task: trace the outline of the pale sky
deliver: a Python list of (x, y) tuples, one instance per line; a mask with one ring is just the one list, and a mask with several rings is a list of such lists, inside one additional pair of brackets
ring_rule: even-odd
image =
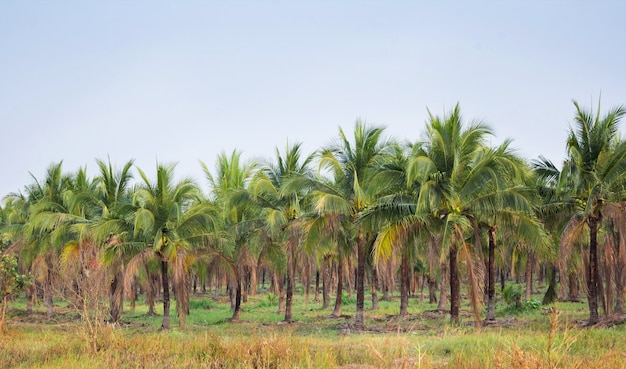
[(385, 126), (388, 135), (416, 141), (424, 130), (428, 109), (439, 116), (459, 102), (466, 121), (481, 119), (495, 130), (494, 145), (509, 137), (523, 157), (533, 159), (542, 154), (559, 165), (565, 155), (565, 139), (574, 115), (573, 99), (594, 109), (601, 94), (604, 109), (626, 103), (626, 3), (618, 1), (521, 1), (515, 2), (403, 1), (24, 1), (0, 0), (0, 110), (1, 156), (0, 197), (19, 190), (32, 181), (29, 172), (41, 180), (49, 164), (62, 160), (66, 173), (85, 165), (91, 177), (97, 174), (95, 159), (111, 159), (118, 167), (132, 158), (146, 173), (153, 173), (157, 163), (177, 163), (177, 175), (193, 177), (208, 190), (199, 159), (212, 167), (219, 152), (242, 151), (245, 158), (272, 157), (276, 145), (282, 150), (287, 142), (302, 142), (307, 153), (333, 141), (340, 126), (350, 133), (358, 117), (376, 126)]

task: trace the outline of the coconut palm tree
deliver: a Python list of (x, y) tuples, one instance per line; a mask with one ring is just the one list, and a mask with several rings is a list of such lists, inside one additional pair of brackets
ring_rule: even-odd
[(285, 322), (293, 322), (292, 307), (292, 302), (295, 279), (296, 265), (298, 258), (297, 251), (300, 246), (303, 232), (302, 209), (306, 193), (302, 190), (297, 190), (287, 184), (291, 177), (305, 177), (310, 176), (309, 165), (313, 157), (312, 155), (302, 158), (300, 142), (293, 145), (287, 145), (283, 154), (277, 147), (275, 162), (266, 162), (262, 167), (251, 186), (254, 198), (261, 207), (267, 228), (267, 232), (272, 238), (279, 241), (284, 247), (287, 257), (287, 270), (285, 312)]
[(233, 313), (231, 321), (239, 321), (241, 308), (243, 268), (247, 267), (256, 272), (257, 243), (251, 242), (251, 238), (258, 227), (260, 223), (256, 214), (253, 202), (250, 198), (247, 186), (256, 168), (256, 164), (251, 162), (245, 164), (241, 160), (241, 153), (235, 150), (229, 156), (223, 153), (218, 156), (216, 163), (216, 171), (213, 175), (205, 163), (200, 162), (211, 187), (210, 201), (220, 210), (220, 222), (223, 233), (221, 246), (212, 248), (210, 254), (216, 256), (227, 265), (232, 274), (230, 286)]
[[(381, 258), (387, 262), (393, 254), (400, 255), (400, 317), (406, 316), (408, 309), (410, 267), (417, 258), (418, 245), (430, 245), (429, 221), (427, 213), (416, 214), (416, 206), (420, 188), (420, 183), (408, 180), (407, 173), (411, 151), (418, 147), (395, 145), (392, 153), (385, 156), (369, 182), (376, 199), (366, 210), (361, 213), (360, 220), (366, 228), (377, 234), (373, 249), (375, 264), (379, 264)], [(428, 255), (427, 251), (423, 253)]]
[[(97, 216), (94, 223), (93, 236), (96, 243), (105, 244), (116, 242), (132, 233), (132, 223), (128, 220), (132, 219), (133, 208), (131, 204), (132, 195), (130, 185), (133, 177), (131, 171), (133, 164), (133, 160), (126, 161), (121, 170), (116, 171), (110, 160), (106, 162), (97, 158), (96, 162), (100, 171), (99, 175), (94, 178), (97, 188), (93, 191), (85, 192), (79, 197), (81, 201), (89, 203), (97, 210)], [(119, 321), (123, 307), (124, 289), (125, 283), (124, 260), (121, 254), (110, 260), (109, 267), (113, 276), (109, 289), (110, 311), (111, 321), (115, 322)], [(151, 313), (153, 308), (152, 304)]]
[[(622, 106), (610, 109), (606, 115), (600, 116), (600, 102), (596, 112), (582, 108), (577, 102), (573, 101), (576, 111), (574, 126), (570, 130), (567, 142), (568, 153), (576, 175), (576, 184), (573, 198), (579, 205), (577, 210), (570, 220), (563, 238), (570, 241), (576, 237), (584, 226), (588, 229), (589, 252), (587, 268), (587, 290), (589, 310), (589, 324), (598, 323), (598, 291), (601, 286), (598, 259), (598, 232), (606, 215), (619, 213), (619, 209), (614, 209), (617, 203), (624, 200), (624, 186), (626, 179), (626, 142), (620, 139), (618, 127), (621, 119), (626, 113), (626, 109)], [(616, 222), (621, 229), (625, 226), (620, 222)]]
[(44, 301), (47, 308), (46, 314), (50, 319), (54, 314), (54, 306), (53, 302), (55, 274), (58, 270), (56, 263), (61, 250), (62, 242), (72, 238), (69, 232), (63, 232), (73, 223), (65, 192), (72, 182), (71, 176), (62, 173), (62, 162), (52, 164), (48, 167), (44, 180), (40, 182), (33, 175), (34, 183), (29, 186), (29, 212), (28, 219), (22, 228), (23, 246), (30, 255), (35, 255), (32, 268), (34, 278), (43, 285)]
[(341, 128), (339, 132), (339, 140), (334, 144), (322, 150), (320, 158), (320, 168), (328, 170), (333, 179), (333, 186), (319, 187), (314, 194), (315, 198), (314, 205), (318, 213), (323, 217), (332, 217), (346, 220), (334, 224), (342, 224), (345, 228), (342, 232), (354, 247), (357, 257), (356, 291), (357, 295), (355, 319), (354, 323), (356, 328), (364, 328), (364, 288), (367, 236), (356, 219), (372, 200), (370, 194), (369, 182), (388, 145), (382, 138), (384, 128), (378, 127), (369, 127), (361, 121), (357, 121), (354, 129), (352, 142)]
[(472, 221), (478, 251), (482, 250), (479, 231), (486, 230), (488, 247), (486, 267), (486, 284), (487, 310), (486, 321), (495, 321), (495, 258), (497, 233), (506, 234), (509, 242), (517, 242), (525, 247), (527, 251), (535, 254), (544, 255), (551, 251), (551, 243), (549, 237), (534, 211), (538, 201), (531, 170), (527, 163), (517, 156), (510, 148), (510, 142), (506, 141), (494, 149), (487, 150), (487, 160), (494, 161), (497, 169), (498, 176), (490, 181), (489, 187), (493, 193), (485, 193), (497, 203), (492, 207), (482, 207), (475, 213), (475, 217)]
[[(417, 214), (430, 214), (431, 226), (443, 234), (441, 253), (447, 253), (450, 289), (450, 309), (451, 321), (455, 324), (459, 324), (460, 292), (460, 281), (458, 265), (458, 251), (466, 259), (469, 272), (473, 273), (474, 262), (470, 261), (472, 253), (467, 242), (473, 232), (472, 221), (480, 214), (494, 213), (499, 204), (498, 197), (501, 191), (498, 178), (500, 169), (493, 150), (487, 147), (487, 138), (492, 135), (491, 129), (482, 123), (474, 123), (467, 127), (463, 126), (460, 108), (458, 103), (452, 111), (441, 118), (430, 113), (425, 140), (413, 156), (409, 164), (408, 179), (421, 184), (416, 209)], [(474, 311), (478, 315), (477, 301), (478, 297), (476, 278), (472, 278), (471, 289)]]
[[(137, 169), (143, 182), (134, 192), (133, 203), (136, 209), (133, 215), (133, 233), (130, 238), (109, 246), (109, 254), (119, 253), (135, 255), (135, 257), (144, 257), (146, 253), (153, 253), (160, 261), (163, 292), (163, 312), (162, 329), (170, 329), (170, 286), (169, 268), (171, 261), (175, 268), (174, 275), (179, 275), (185, 271), (179, 269), (186, 267), (185, 259), (187, 250), (202, 242), (202, 238), (215, 231), (217, 227), (216, 215), (212, 208), (201, 201), (201, 194), (195, 182), (188, 177), (175, 182), (174, 177), (175, 165), (165, 165), (157, 164), (156, 181), (152, 181), (139, 167)], [(183, 326), (187, 307), (179, 305), (179, 322)], [(188, 293), (188, 289), (181, 285), (177, 287), (177, 292)], [(177, 303), (184, 304), (184, 300)]]

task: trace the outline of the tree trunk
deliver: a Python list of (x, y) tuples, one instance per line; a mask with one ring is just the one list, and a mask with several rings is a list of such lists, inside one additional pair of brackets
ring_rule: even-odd
[(148, 305), (148, 309), (147, 316), (156, 316), (155, 307), (155, 289), (154, 276), (149, 270), (148, 264), (144, 262), (145, 269), (147, 278), (146, 285), (146, 301)]
[(449, 261), (450, 295), (450, 315), (452, 324), (457, 325), (460, 323), (460, 318), (459, 314), (460, 310), (460, 282), (457, 258), (457, 249), (456, 245), (453, 241), (449, 251)]
[(242, 286), (241, 282), (240, 277), (239, 275), (235, 275), (236, 279), (234, 287), (235, 289), (234, 295), (235, 295), (233, 314), (231, 318), (231, 322), (238, 322), (240, 319), (241, 306), (242, 294)]
[(289, 256), (287, 262), (288, 262), (287, 267), (286, 295), (285, 314), (284, 322), (288, 322), (289, 323), (293, 322), (292, 313), (293, 290), (295, 269), (295, 254), (294, 250), (296, 245), (289, 243), (288, 248), (288, 254)]
[(169, 285), (168, 262), (163, 255), (161, 257), (161, 272), (162, 276), (163, 296), (163, 312), (162, 329), (169, 329), (170, 325), (170, 296)]
[(215, 301), (219, 301), (220, 285), (220, 280), (219, 275), (217, 272), (216, 275), (214, 277), (215, 284), (214, 288), (213, 299)]
[(526, 296), (526, 301), (530, 301), (532, 297), (532, 291), (533, 287), (532, 282), (532, 265), (533, 257), (531, 251), (527, 256), (527, 262), (525, 274), (526, 284), (526, 292), (525, 290)]
[(445, 262), (441, 264), (441, 271), (440, 290), (440, 294), (438, 306), (437, 310), (440, 312), (444, 312), (447, 311), (448, 299), (447, 293), (448, 281), (448, 268)]
[(337, 287), (335, 304), (332, 316), (337, 317), (341, 315), (342, 300), (343, 278), (343, 263), (340, 256), (337, 271)]
[(45, 283), (44, 292), (44, 303), (46, 307), (46, 317), (50, 319), (54, 316), (54, 307), (52, 293), (52, 285), (51, 287), (50, 282), (47, 281), (43, 283)]
[(240, 274), (242, 278), (241, 284), (242, 298), (242, 302), (245, 302), (244, 303), (248, 301), (249, 279), (249, 268), (245, 265), (242, 269), (241, 274)]
[(329, 294), (330, 286), (330, 272), (331, 274), (330, 267), (330, 256), (324, 256), (322, 280), (323, 286), (322, 285), (323, 291), (323, 309), (327, 309), (330, 304), (330, 292)]
[(358, 330), (364, 328), (364, 290), (365, 268), (365, 239), (363, 234), (360, 231), (357, 237), (357, 264), (356, 287), (357, 299), (356, 303), (355, 326)]
[(252, 296), (256, 296), (257, 292), (258, 278), (258, 274), (256, 266), (252, 266), (250, 270), (250, 295)]
[(597, 244), (597, 236), (598, 224), (600, 219), (599, 216), (594, 215), (589, 217), (587, 221), (590, 231), (589, 257), (588, 274), (588, 289), (587, 293), (588, 297), (589, 315), (589, 324), (592, 325), (597, 323), (599, 319), (598, 314), (598, 267)]
[(408, 310), (408, 297), (410, 284), (409, 261), (409, 255), (407, 251), (403, 250), (401, 255), (400, 276), (400, 317), (406, 317)]
[(316, 270), (315, 283), (315, 287), (314, 302), (319, 302), (319, 290), (320, 278), (320, 274), (319, 270), (320, 269)]
[(486, 319), (488, 321), (495, 321), (495, 250), (496, 246), (495, 235), (495, 228), (490, 227), (488, 231), (489, 244), (488, 259), (487, 264), (488, 262), (488, 280), (487, 293), (488, 297), (487, 301), (488, 303)]
[(614, 310), (615, 314), (624, 314), (624, 266), (621, 259), (619, 252), (619, 246), (617, 244), (616, 249), (615, 257), (617, 264), (615, 268), (615, 279), (616, 299), (615, 308)]
[(372, 266), (371, 277), (371, 281), (370, 285), (372, 304), (372, 310), (376, 310), (378, 309), (378, 305), (377, 288), (378, 282), (376, 266)]
[(301, 276), (304, 287), (305, 304), (305, 308), (308, 309), (309, 302), (310, 298), (310, 288), (311, 284), (310, 271), (310, 267), (307, 261), (304, 272)]
[(429, 297), (429, 303), (432, 304), (437, 303), (436, 290), (437, 292), (437, 280), (429, 275), (428, 274), (427, 278)]
[(111, 322), (115, 323), (119, 322), (123, 310), (124, 294), (124, 272), (123, 265), (120, 265), (115, 273), (109, 289), (110, 314), (110, 318)]
[(136, 302), (138, 293), (137, 288), (137, 284), (136, 277), (134, 277), (132, 282), (130, 286), (131, 287), (130, 292), (130, 299), (129, 297), (131, 311), (134, 312), (136, 307)]
[(598, 282), (599, 291), (602, 297), (604, 315), (609, 315), (613, 313), (614, 299), (615, 289), (613, 281), (614, 271), (613, 272), (614, 267), (613, 263), (608, 260), (614, 259), (612, 252), (611, 247), (607, 245), (604, 248), (605, 255), (604, 260), (601, 264), (602, 268), (600, 275), (599, 281), (604, 280), (605, 284)]
[(277, 283), (278, 295), (279, 304), (277, 314), (281, 314), (285, 313), (285, 304), (286, 300), (285, 289), (285, 276), (282, 276), (278, 277), (277, 275), (276, 279)]
[(552, 303), (557, 300), (556, 285), (556, 278), (558, 271), (555, 265), (552, 265), (551, 270), (548, 288), (542, 300), (542, 305), (547, 305)]

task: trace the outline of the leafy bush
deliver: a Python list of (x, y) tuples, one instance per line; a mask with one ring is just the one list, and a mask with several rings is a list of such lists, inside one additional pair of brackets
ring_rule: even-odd
[(534, 310), (539, 309), (542, 305), (541, 301), (534, 299), (529, 300), (522, 302), (522, 286), (518, 284), (511, 284), (504, 289), (503, 293), (503, 297), (507, 305), (507, 311), (512, 312), (518, 312)]
[(539, 309), (542, 305), (541, 301), (534, 299), (529, 300), (525, 301), (523, 306), (524, 308), (524, 310), (534, 310)]
[(509, 308), (522, 309), (522, 287), (518, 284), (511, 284), (506, 287), (503, 292), (503, 297)]

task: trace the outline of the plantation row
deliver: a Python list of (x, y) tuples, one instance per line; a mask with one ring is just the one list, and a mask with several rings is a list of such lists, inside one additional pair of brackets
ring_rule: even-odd
[[(570, 155), (560, 167), (541, 157), (529, 163), (512, 152), (509, 141), (491, 147), (492, 130), (482, 123), (463, 125), (458, 105), (444, 116), (429, 116), (422, 140), (402, 144), (385, 138), (383, 128), (356, 123), (351, 137), (341, 129), (336, 143), (305, 156), (297, 143), (267, 162), (242, 162), (238, 151), (218, 156), (213, 172), (202, 163), (210, 187), (207, 193), (192, 179), (175, 180), (174, 166), (158, 164), (155, 178), (150, 178), (130, 160), (119, 171), (112, 163), (98, 160), (99, 173), (91, 178), (84, 169), (66, 175), (60, 163), (51, 164), (45, 177), (25, 186), (23, 191), (6, 196), (0, 209), (2, 322), (10, 300), (23, 291), (30, 307), (42, 298), (49, 318), (55, 314), (55, 301), (64, 300), (76, 307), (86, 321), (103, 318), (115, 322), (121, 319), (124, 301), (134, 302), (144, 294), (151, 314), (157, 300), (163, 303), (162, 329), (170, 328), (170, 296), (174, 296), (179, 323), (184, 326), (190, 308), (189, 295), (199, 290), (229, 288), (233, 322), (240, 318), (242, 301), (266, 284), (277, 295), (286, 322), (293, 321), (292, 304), (296, 281), (302, 285), (307, 301), (310, 291), (321, 294), (325, 308), (330, 306), (331, 285), (335, 296), (333, 315), (340, 316), (344, 288), (353, 288), (357, 296), (353, 328), (364, 329), (365, 285), (369, 286), (372, 308), (376, 309), (379, 292), (385, 299), (399, 284), (401, 317), (408, 314), (408, 296), (419, 286), (427, 286), (431, 302), (438, 301), (440, 311), (449, 311), (452, 324), (459, 324), (462, 282), (466, 285), (476, 323), (494, 320), (496, 277), (525, 276), (527, 300), (531, 298), (533, 272), (550, 281), (544, 302), (578, 299), (581, 288), (588, 300), (589, 324), (598, 323), (600, 306), (604, 314), (623, 313), (626, 257), (626, 141), (621, 140), (617, 126), (626, 111), (620, 106), (603, 115), (575, 105), (575, 118), (565, 145)], [(107, 308), (102, 318), (96, 314), (107, 298)]]

